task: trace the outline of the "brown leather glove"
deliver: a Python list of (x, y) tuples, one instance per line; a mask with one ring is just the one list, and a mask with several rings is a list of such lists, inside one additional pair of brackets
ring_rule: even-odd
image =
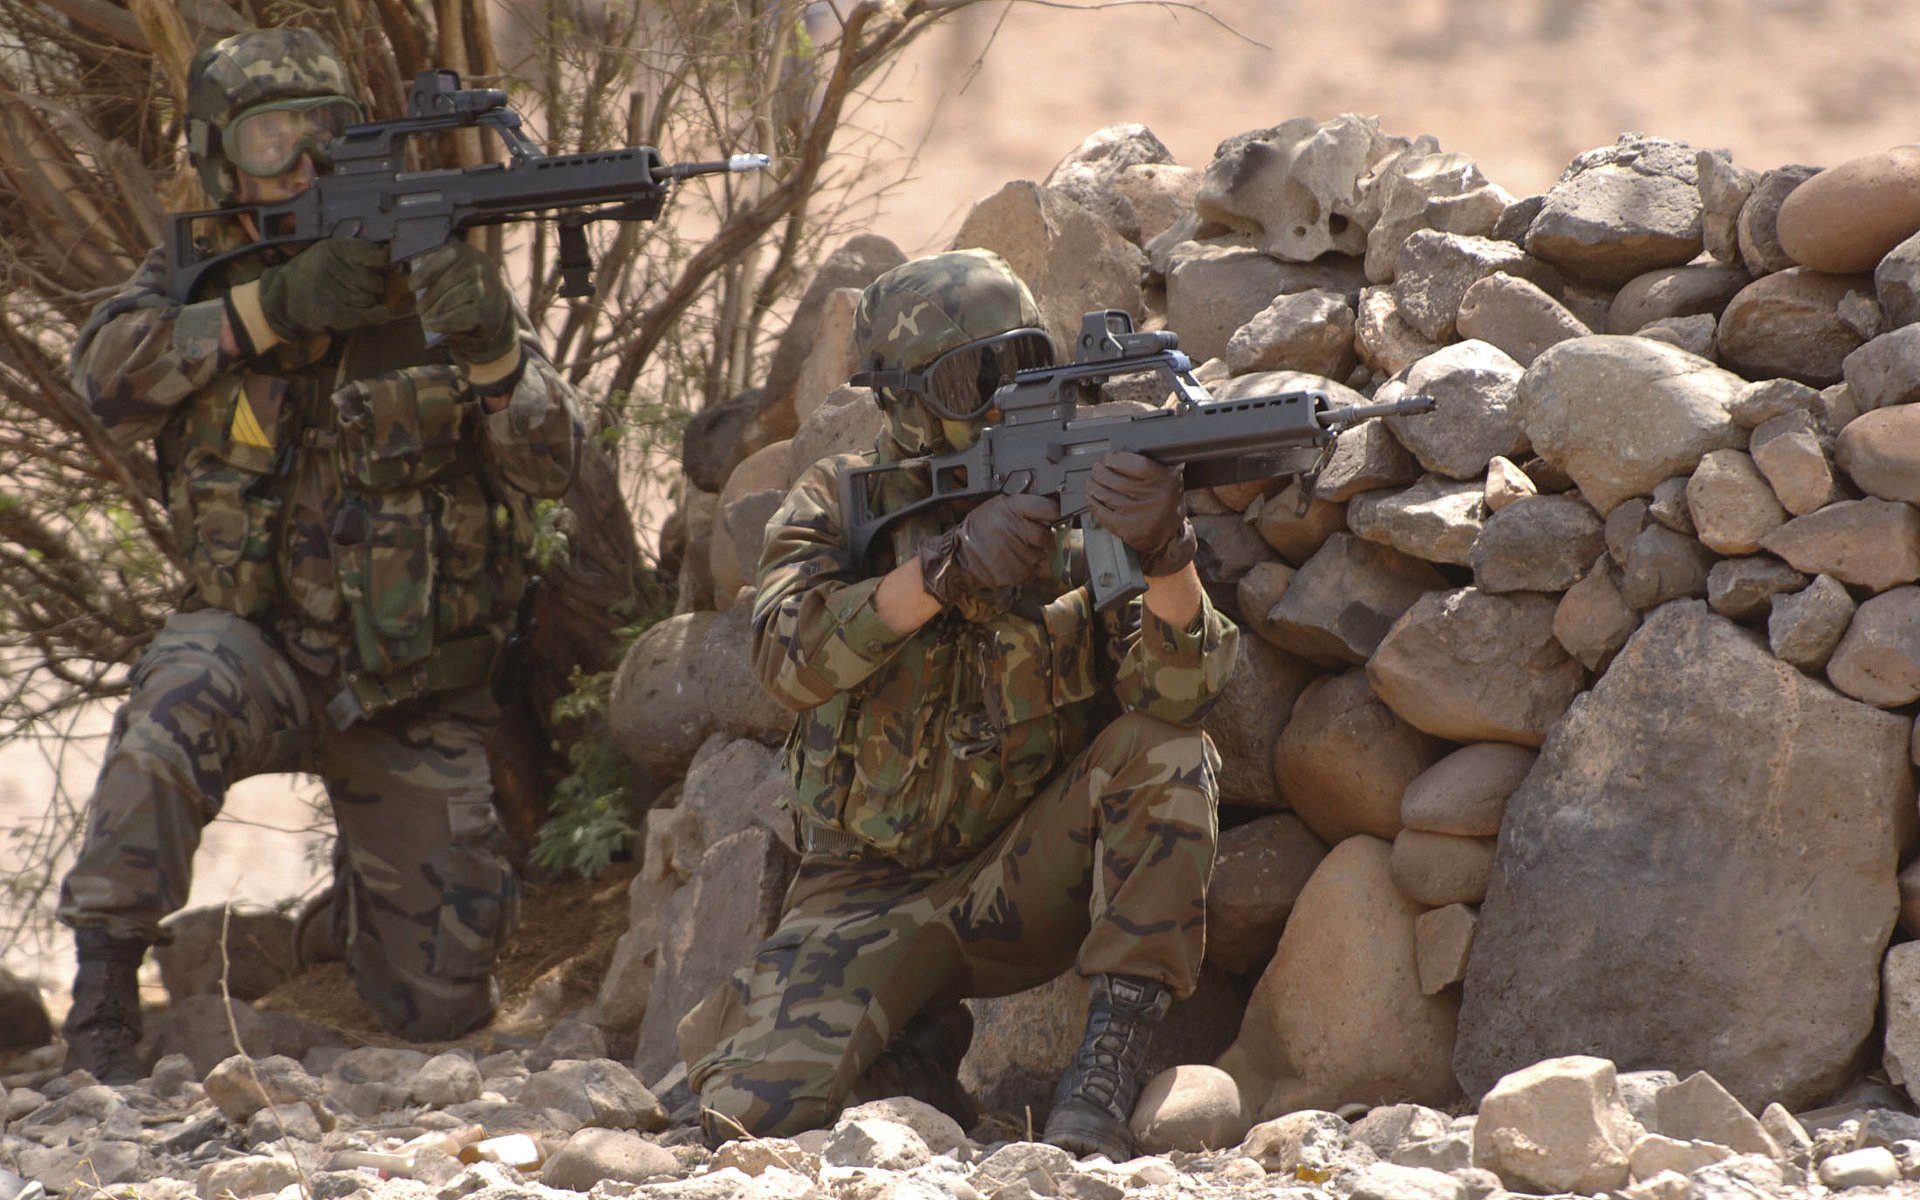
[(921, 543), (918, 552), (926, 591), (970, 620), (987, 620), (1007, 610), (1018, 588), (1036, 576), (1054, 551), (1055, 539), (1051, 525), (1058, 520), (1058, 502), (1054, 498), (1025, 494), (993, 496), (966, 516), (958, 526)]
[(1133, 452), (1113, 451), (1092, 470), (1087, 489), (1089, 507), (1100, 526), (1121, 539), (1140, 556), (1143, 572), (1148, 578), (1175, 575), (1193, 560), (1197, 546), (1195, 530), (1183, 511), (1184, 488), (1180, 471)]

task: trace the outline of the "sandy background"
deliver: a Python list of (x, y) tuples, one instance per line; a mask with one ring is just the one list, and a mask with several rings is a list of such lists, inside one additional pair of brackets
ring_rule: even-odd
[[(1339, 5), (1298, 0), (1215, 0), (1202, 12), (1148, 2), (1075, 12), (1028, 3), (976, 5), (917, 43), (859, 118), (885, 178), (899, 181), (873, 225), (912, 254), (945, 248), (971, 204), (1013, 179), (1040, 179), (1086, 135), (1107, 124), (1133, 120), (1150, 126), (1185, 166), (1204, 167), (1223, 138), (1302, 115), (1323, 119), (1347, 111), (1378, 115), (1384, 133), (1410, 137), (1425, 133), (1476, 159), (1489, 178), (1519, 196), (1546, 189), (1571, 157), (1631, 130), (1727, 149), (1744, 166), (1823, 165), (1920, 138), (1920, 7), (1905, 0), (1386, 0)], [(245, 782), (207, 834), (191, 904), (235, 899), (266, 905), (299, 894), (313, 882), (312, 783), (284, 775)], [(38, 746), (0, 745), (0, 872), (19, 860), (5, 830), (43, 821), (54, 769)], [(12, 946), (3, 963), (49, 987), (58, 1005), (70, 974), (70, 943), (59, 937)], [(96, 713), (62, 769), (69, 788), (84, 798), (107, 717)], [(0, 891), (0, 930), (13, 924), (22, 902)]]

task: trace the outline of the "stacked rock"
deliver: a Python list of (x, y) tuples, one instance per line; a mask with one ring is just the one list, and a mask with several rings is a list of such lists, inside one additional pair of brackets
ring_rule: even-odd
[[(1222, 851), (1210, 902), (1210, 987), (1180, 1062), (1214, 1062), (1232, 1077), (1251, 1122), (1298, 1110), (1478, 1097), (1527, 1064), (1577, 1051), (1686, 1076), (1707, 1070), (1747, 1107), (1817, 1105), (1882, 1059), (1897, 1084), (1920, 1047), (1920, 969), (1888, 951), (1898, 921), (1920, 929), (1920, 879), (1894, 886), (1917, 837), (1910, 707), (1920, 699), (1920, 150), (1902, 148), (1832, 168), (1743, 169), (1726, 154), (1633, 133), (1576, 158), (1546, 194), (1514, 198), (1465, 157), (1349, 114), (1324, 123), (1300, 119), (1226, 140), (1205, 170), (1184, 168), (1140, 125), (1100, 130), (1039, 183), (1014, 183), (976, 205), (953, 244), (998, 250), (1033, 284), (1055, 338), (1067, 344), (1082, 311), (1114, 307), (1177, 333), (1209, 390), (1223, 400), (1312, 386), (1343, 406), (1427, 394), (1434, 410), (1355, 426), (1308, 489), (1287, 478), (1189, 493), (1209, 592), (1249, 630), (1230, 694), (1207, 723), (1224, 756)], [(614, 690), (614, 727), (632, 756), (672, 775), (784, 734), (784, 716), (750, 694), (742, 607), (766, 514), (800, 467), (825, 453), (870, 446), (879, 416), (866, 393), (846, 387), (853, 290), (901, 256), (867, 238), (834, 256), (781, 382), (741, 399), (727, 438), (689, 437), (682, 613), (642, 636)], [(1078, 1030), (1070, 989), (975, 1005), (982, 1046), (1005, 1034), (1042, 1080), (1069, 1055)], [(643, 872), (652, 997), (695, 992), (673, 947), (714, 942), (662, 926), (660, 894), (697, 885), (708, 865), (682, 841), (650, 833), (673, 857)], [(764, 748), (735, 794), (778, 800), (777, 768)], [(752, 859), (753, 885), (711, 892), (766, 895), (772, 854)], [(644, 1013), (649, 999), (630, 990), (602, 1007)], [(993, 1068), (969, 1081), (1005, 1102)], [(1116, 402), (1160, 399), (1116, 380)]]

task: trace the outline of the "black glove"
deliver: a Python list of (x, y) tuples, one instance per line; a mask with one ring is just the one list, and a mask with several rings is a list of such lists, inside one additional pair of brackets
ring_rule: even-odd
[(1089, 508), (1102, 528), (1120, 538), (1140, 556), (1143, 573), (1150, 578), (1176, 574), (1193, 560), (1197, 546), (1195, 530), (1183, 511), (1184, 488), (1180, 471), (1135, 453), (1117, 450), (1107, 455), (1091, 472), (1087, 489)]
[(410, 265), (409, 280), (416, 293), (418, 317), (427, 334), (442, 336), (455, 361), (465, 366), (494, 363), (516, 348), (519, 336), (507, 285), (494, 265), (482, 252), (457, 239), (418, 256)]
[(1018, 587), (1034, 578), (1052, 555), (1056, 541), (1051, 525), (1059, 519), (1058, 502), (1054, 498), (1027, 494), (993, 496), (966, 516), (958, 526), (921, 543), (918, 552), (926, 591), (970, 620), (989, 619), (1007, 610)]
[(385, 247), (359, 238), (325, 238), (311, 244), (283, 264), (267, 268), (261, 275), (259, 296), (262, 314), (273, 331), (288, 340), (325, 332), (341, 332), (391, 321), (393, 313), (383, 302), (390, 256)]

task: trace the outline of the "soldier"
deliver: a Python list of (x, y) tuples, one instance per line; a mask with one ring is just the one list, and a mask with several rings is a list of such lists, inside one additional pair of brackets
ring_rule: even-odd
[[(75, 929), (79, 965), (65, 1031), (69, 1063), (111, 1083), (141, 1077), (136, 969), (165, 917), (185, 903), (201, 828), (218, 814), (231, 781), (261, 772), (308, 771), (322, 776), (340, 837), (334, 887), (301, 941), (306, 958), (344, 958), (356, 987), (389, 1031), (409, 1039), (449, 1039), (489, 1020), (498, 998), (491, 968), (517, 917), (517, 876), (499, 850), (486, 743), (499, 714), (489, 684), (527, 585), (533, 497), (558, 497), (570, 484), (580, 432), (572, 391), (532, 345), (502, 277), (484, 254), (456, 241), (392, 269), (383, 246), (336, 237), (297, 250), (240, 256), (184, 306), (165, 293), (165, 257), (156, 249), (125, 287), (95, 310), (74, 346), (74, 383), (119, 444), (153, 442), (188, 574), (188, 594), (135, 664), (90, 804), (84, 844), (62, 887), (59, 917)], [(326, 142), (363, 116), (339, 59), (317, 34), (290, 28), (242, 32), (202, 50), (189, 70), (187, 122), (190, 158), (215, 202), (234, 209), (205, 247), (224, 252), (260, 239), (247, 204), (290, 199), (327, 169)]]
[[(1093, 515), (1140, 554), (1149, 586), (1144, 598), (1099, 615), (1076, 572), (1079, 535), (1060, 530), (1056, 501), (1032, 495), (999, 495), (975, 507), (905, 517), (870, 565), (851, 559), (839, 483), (848, 467), (965, 449), (994, 418), (990, 395), (1017, 370), (1052, 363), (1054, 350), (1030, 291), (997, 254), (968, 249), (917, 260), (887, 272), (865, 289), (856, 314), (857, 384), (874, 387), (887, 424), (873, 455), (836, 455), (806, 469), (769, 525), (752, 622), (754, 663), (763, 686), (798, 715), (786, 748), (804, 854), (779, 927), (744, 967), (682, 1020), (678, 1034), (709, 1137), (788, 1135), (830, 1123), (846, 1104), (902, 1093), (931, 1102), (970, 1128), (977, 1114), (955, 1076), (973, 1031), (962, 997), (1010, 995), (1074, 969), (1089, 982), (1086, 1036), (1055, 1094), (1044, 1138), (1077, 1154), (1131, 1157), (1129, 1122), (1150, 1033), (1174, 997), (1192, 992), (1203, 959), (1205, 894), (1217, 836), (1217, 753), (1197, 724), (1227, 682), (1238, 630), (1212, 608), (1191, 565), (1196, 543), (1178, 472), (1135, 454), (1112, 453), (1094, 473), (1088, 492)], [(931, 493), (923, 470), (884, 474), (874, 511), (895, 511)]]

